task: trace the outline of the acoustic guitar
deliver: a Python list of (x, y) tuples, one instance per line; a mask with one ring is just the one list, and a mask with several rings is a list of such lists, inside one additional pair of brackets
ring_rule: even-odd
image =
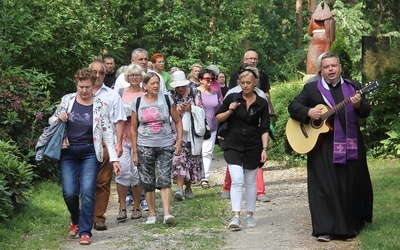
[[(333, 113), (334, 114), (341, 109), (351, 102), (350, 98), (356, 94), (354, 94), (347, 98), (338, 104), (331, 108), (325, 105), (321, 104), (316, 105), (316, 108), (322, 108), (322, 112), (323, 114), (320, 119), (316, 120), (315, 119), (311, 119), (309, 124), (305, 124), (297, 121), (291, 118), (290, 117), (286, 125), (286, 135), (289, 143), (293, 150), (301, 154), (311, 154), (317, 150), (319, 146), (322, 141), (325, 134), (334, 131), (330, 124)], [(366, 86), (359, 91), (362, 95), (370, 92), (378, 88), (380, 84), (377, 80), (374, 80), (366, 85)]]

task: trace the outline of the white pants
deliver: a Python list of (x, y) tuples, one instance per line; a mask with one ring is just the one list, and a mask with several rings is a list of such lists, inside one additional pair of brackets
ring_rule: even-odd
[(213, 150), (214, 150), (216, 135), (217, 135), (217, 131), (213, 131), (212, 133), (211, 131), (211, 136), (208, 140), (204, 140), (202, 146), (202, 153), (204, 169), (205, 176), (203, 180), (209, 181), (212, 164)]
[(131, 147), (126, 146), (122, 146), (123, 152), (120, 158), (119, 159), (120, 164), (122, 168), (122, 172), (120, 176), (116, 176), (115, 179), (116, 183), (125, 186), (134, 186), (139, 185), (139, 176), (137, 168), (138, 167), (133, 164), (132, 156), (132, 152)]
[(245, 184), (245, 192), (246, 208), (247, 212), (255, 212), (257, 191), (256, 186), (256, 179), (257, 169), (251, 170), (243, 169), (243, 167), (238, 165), (232, 165), (228, 164), (228, 166), (232, 181), (230, 193), (232, 210), (234, 212), (241, 212), (242, 195), (243, 181)]

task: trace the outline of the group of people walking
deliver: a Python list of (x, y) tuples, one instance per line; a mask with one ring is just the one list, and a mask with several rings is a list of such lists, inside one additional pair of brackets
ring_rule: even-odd
[[(226, 77), (214, 64), (204, 69), (198, 64), (193, 65), (188, 76), (179, 69), (170, 74), (163, 74), (164, 56), (158, 53), (151, 57), (155, 71), (148, 69), (148, 52), (143, 49), (136, 49), (132, 52), (131, 63), (116, 79), (115, 83), (103, 84), (107, 75), (114, 74), (113, 69), (107, 64), (112, 58), (107, 57), (107, 62), (95, 61), (75, 74), (76, 93), (65, 95), (55, 113), (50, 119), (50, 123), (66, 122), (70, 147), (63, 150), (59, 164), (61, 172), (63, 198), (72, 217), (68, 232), (72, 237), (79, 235), (81, 245), (91, 244), (92, 229), (107, 230), (104, 217), (109, 199), (111, 182), (114, 174), (119, 200), (118, 222), (127, 219), (127, 195), (132, 195), (134, 200), (131, 219), (141, 218), (143, 206), (140, 201), (145, 199), (149, 210), (145, 224), (157, 223), (156, 204), (156, 190), (160, 190), (163, 212), (163, 223), (171, 225), (177, 220), (171, 213), (171, 198), (181, 201), (195, 198), (191, 185), (199, 183), (204, 189), (209, 187), (213, 151), (217, 140), (227, 164), (226, 180), (223, 189), (223, 197), (230, 198), (233, 216), (228, 226), (232, 230), (241, 230), (241, 216), (242, 190), (245, 186), (246, 213), (245, 220), (248, 228), (256, 227), (256, 223), (253, 217), (257, 201), (270, 201), (266, 196), (262, 167), (268, 158), (268, 145), (270, 134), (270, 87), (267, 75), (257, 69), (258, 56), (255, 51), (246, 51), (240, 68), (232, 77), (228, 92)], [(313, 235), (325, 241), (337, 236), (355, 236), (365, 223), (372, 220), (372, 191), (360, 132), (355, 134), (358, 138), (358, 158), (351, 158), (338, 165), (332, 161), (332, 141), (329, 137), (324, 143), (323, 152), (308, 158), (310, 208), (313, 222)], [(290, 115), (297, 120), (307, 122), (307, 117), (318, 118), (321, 113), (311, 106), (325, 100), (318, 91), (317, 85), (350, 85), (347, 91), (335, 90), (335, 102), (345, 98), (344, 94), (354, 93), (351, 102), (354, 106), (347, 114), (340, 114), (341, 124), (345, 129), (348, 119), (369, 116), (369, 105), (351, 85), (341, 79), (339, 70), (333, 74), (332, 69), (338, 69), (339, 59), (333, 54), (321, 60), (321, 80), (306, 85), (304, 90), (289, 106)], [(210, 134), (209, 139), (196, 134), (197, 117), (202, 117)], [(171, 191), (173, 182), (177, 187), (176, 192)], [(363, 210), (359, 210), (360, 203), (365, 205)], [(365, 179), (355, 181), (356, 176)], [(352, 201), (356, 194), (358, 202)], [(347, 166), (347, 161), (351, 161), (351, 166)], [(342, 197), (343, 192), (347, 194), (346, 198)]]

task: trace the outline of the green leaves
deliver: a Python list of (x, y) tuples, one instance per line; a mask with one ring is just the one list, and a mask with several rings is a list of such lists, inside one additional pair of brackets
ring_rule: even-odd
[(6, 142), (0, 140), (0, 212), (0, 219), (6, 219), (12, 214), (12, 210), (20, 207), (27, 199), (33, 187), (32, 185), (33, 179), (36, 176), (33, 172), (34, 166), (26, 162), (19, 152), (17, 147), (11, 145), (11, 141)]

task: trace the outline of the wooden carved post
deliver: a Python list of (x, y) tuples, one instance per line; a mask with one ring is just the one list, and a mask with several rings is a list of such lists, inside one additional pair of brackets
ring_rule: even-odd
[(324, 0), (318, 4), (316, 9), (311, 18), (309, 26), (308, 33), (312, 38), (310, 46), (308, 52), (307, 56), (306, 71), (308, 75), (314, 75), (318, 73), (319, 69), (316, 63), (318, 56), (325, 52), (329, 52), (335, 38), (335, 23), (333, 15), (330, 10), (329, 6), (327, 4)]

